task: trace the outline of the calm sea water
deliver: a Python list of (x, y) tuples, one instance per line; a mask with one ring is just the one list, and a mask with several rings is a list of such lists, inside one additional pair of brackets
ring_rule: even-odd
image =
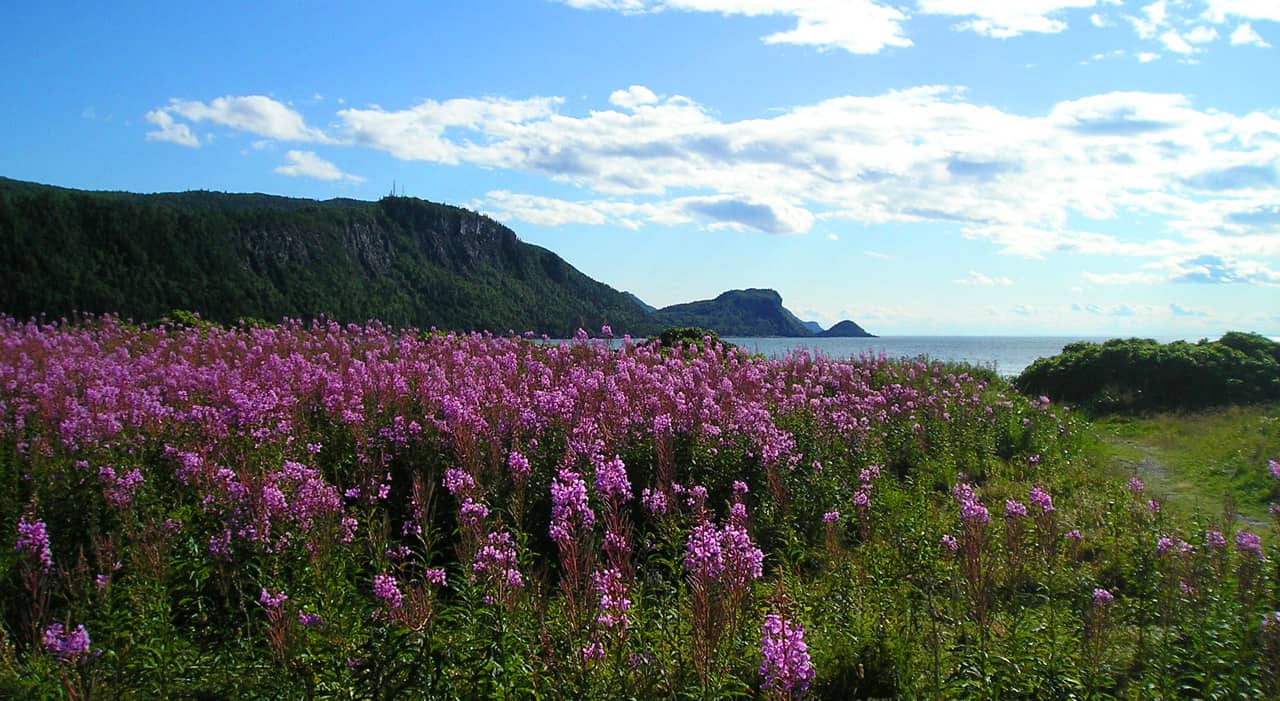
[[(884, 355), (891, 358), (913, 358), (924, 356), (931, 360), (965, 362), (994, 369), (1002, 377), (1014, 377), (1038, 358), (1056, 355), (1068, 344), (1078, 341), (1103, 342), (1112, 337), (1065, 336), (1061, 337), (1027, 336), (885, 336), (874, 338), (827, 338), (723, 337), (750, 352), (776, 358), (796, 349), (819, 353), (830, 358), (842, 359)], [(1156, 341), (1195, 340), (1170, 337), (1156, 337)]]
[[(1038, 358), (1059, 354), (1066, 345), (1078, 341), (1103, 342), (1109, 337), (1024, 337), (1002, 336), (885, 336), (876, 338), (725, 338), (730, 342), (740, 345), (746, 350), (772, 357), (783, 355), (794, 349), (804, 349), (838, 359), (868, 355), (874, 356), (883, 355), (893, 358), (911, 358), (925, 356), (932, 360), (965, 362), (991, 368), (1003, 377), (1014, 377)], [(1173, 340), (1161, 338), (1162, 342)]]

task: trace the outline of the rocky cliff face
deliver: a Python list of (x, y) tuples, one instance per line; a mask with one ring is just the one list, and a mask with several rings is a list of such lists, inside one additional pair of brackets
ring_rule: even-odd
[(0, 280), (0, 312), (23, 317), (40, 314), (63, 315), (73, 311), (112, 312), (139, 320), (157, 319), (175, 308), (197, 311), (212, 321), (233, 321), (241, 316), (265, 319), (327, 317), (356, 323), (375, 318), (390, 324), (463, 330), (531, 331), (569, 337), (577, 328), (599, 329), (606, 322), (619, 332), (645, 336), (660, 330), (647, 312), (621, 293), (582, 274), (550, 251), (521, 242), (509, 228), (475, 212), (412, 198), (389, 197), (375, 203), (346, 200), (325, 202), (268, 196), (199, 192), (141, 195), (78, 191), (0, 179)]

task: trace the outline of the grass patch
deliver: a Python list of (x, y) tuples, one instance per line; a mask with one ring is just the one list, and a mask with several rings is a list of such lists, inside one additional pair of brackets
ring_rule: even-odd
[(1114, 415), (1096, 419), (1094, 425), (1104, 442), (1102, 448), (1113, 460), (1139, 474), (1152, 489), (1166, 497), (1168, 505), (1178, 510), (1220, 513), (1229, 501), (1238, 513), (1254, 521), (1266, 521), (1268, 504), (1277, 497), (1277, 485), (1267, 472), (1267, 462), (1280, 456), (1280, 405), (1223, 408), (1193, 413), (1166, 413), (1143, 416)]

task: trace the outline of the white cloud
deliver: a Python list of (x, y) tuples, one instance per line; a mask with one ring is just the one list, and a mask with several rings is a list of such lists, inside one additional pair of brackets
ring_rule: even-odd
[(1090, 21), (1093, 26), (1100, 28), (1114, 26), (1112, 22), (1106, 17), (1099, 13), (1094, 13), (1090, 15)]
[(1230, 36), (1230, 43), (1235, 46), (1246, 45), (1251, 45), (1269, 49), (1272, 45), (1265, 41), (1253, 28), (1250, 24), (1246, 22), (1233, 31)]
[(1276, 21), (1280, 23), (1280, 4), (1272, 0), (1208, 0), (1208, 14), (1216, 21), (1220, 22), (1231, 16), (1247, 19)]
[(823, 49), (839, 49), (858, 54), (875, 54), (888, 47), (905, 47), (913, 45), (903, 32), (903, 24), (908, 17), (903, 11), (874, 0), (559, 0), (567, 5), (580, 9), (612, 10), (630, 14), (670, 11), (698, 12), (747, 17), (778, 16), (793, 19), (796, 24), (792, 29), (771, 34), (763, 38), (764, 42), (813, 46)]
[(353, 175), (342, 172), (335, 164), (321, 158), (311, 151), (290, 150), (285, 155), (286, 163), (274, 169), (276, 173), (293, 177), (306, 177), (328, 181), (335, 181), (342, 180), (359, 183), (365, 181), (363, 177)]
[(1138, 58), (1141, 63), (1149, 63), (1156, 60), (1160, 58), (1160, 55), (1155, 53), (1149, 52), (1142, 52), (1138, 54)]
[[(924, 86), (872, 95), (850, 95), (774, 110), (755, 118), (728, 120), (685, 96), (658, 94), (640, 85), (610, 94), (611, 106), (567, 115), (562, 97), (468, 98), (424, 102), (403, 108), (341, 109), (326, 137), (347, 145), (382, 151), (401, 159), (538, 174), (583, 193), (563, 200), (502, 190), (489, 193), (480, 204), (495, 215), (550, 226), (573, 223), (630, 227), (681, 225), (787, 234), (812, 231), (814, 223), (852, 221), (868, 224), (929, 222), (949, 226), (971, 240), (986, 242), (1001, 254), (1031, 258), (1101, 255), (1129, 258), (1139, 271), (1173, 279), (1173, 272), (1138, 267), (1151, 262), (1174, 264), (1209, 255), (1236, 261), (1266, 261), (1280, 256), (1280, 112), (1233, 113), (1198, 107), (1179, 93), (1114, 92), (1063, 101), (1042, 112), (1021, 113), (972, 102), (961, 87)], [(1140, 235), (1100, 233), (1116, 228), (1090, 225), (1134, 216), (1149, 218)], [(1268, 276), (1244, 270), (1218, 278), (1263, 284)]]
[(1148, 272), (1141, 272), (1115, 273), (1099, 274), (1085, 271), (1083, 275), (1084, 279), (1090, 283), (1102, 285), (1131, 285), (1135, 284), (1148, 285), (1163, 282), (1165, 278), (1159, 274)]
[(1168, 14), (1166, 0), (1159, 0), (1143, 7), (1141, 17), (1133, 16), (1128, 17), (1136, 32), (1140, 38), (1149, 39), (1156, 37), (1160, 29), (1168, 25)]
[(1005, 286), (1010, 286), (1014, 284), (1010, 278), (1003, 276), (992, 277), (976, 271), (970, 271), (967, 278), (954, 280), (955, 283), (966, 286), (986, 287)]
[(1217, 39), (1220, 36), (1215, 28), (1203, 25), (1194, 27), (1183, 35), (1184, 39), (1193, 44), (1202, 44), (1210, 42)]
[(652, 104), (658, 101), (658, 97), (649, 88), (639, 85), (633, 85), (625, 90), (615, 90), (609, 97), (610, 104), (629, 110), (633, 110), (640, 106)]
[(163, 141), (194, 148), (198, 148), (201, 144), (188, 125), (175, 122), (171, 115), (162, 110), (152, 110), (145, 115), (146, 121), (158, 127), (155, 131), (146, 132), (145, 137), (147, 141)]
[(828, 239), (832, 241), (836, 241), (840, 240), (838, 235), (833, 233), (829, 233), (827, 236)]
[[(1127, 17), (1140, 39), (1159, 41), (1164, 48), (1185, 57), (1205, 51), (1208, 45), (1222, 37), (1220, 29), (1204, 22), (1221, 25), (1232, 19), (1245, 20), (1229, 35), (1231, 44), (1270, 47), (1253, 28), (1247, 20), (1261, 20), (1280, 21), (1280, 0), (1205, 0), (1193, 3), (1186, 0), (1157, 0), (1142, 7), (1140, 15)], [(1183, 63), (1198, 63), (1196, 59), (1182, 58)]]
[(646, 224), (669, 225), (684, 225), (698, 223), (709, 229), (754, 230), (777, 234), (806, 233), (812, 226), (814, 218), (808, 210), (790, 206), (782, 202), (723, 196), (678, 198), (658, 203), (638, 203), (614, 200), (571, 201), (499, 190), (487, 193), (483, 201), (472, 205), (498, 219), (515, 219), (546, 226), (573, 224), (603, 225), (608, 224), (637, 229)]
[(874, 259), (883, 260), (892, 260), (893, 256), (885, 253), (871, 250), (864, 250), (863, 254)]
[(166, 114), (171, 121), (176, 116), (195, 123), (208, 122), (271, 139), (287, 141), (314, 142), (330, 142), (329, 138), (321, 131), (307, 126), (301, 114), (282, 103), (263, 95), (219, 97), (207, 103), (196, 101), (173, 100), (166, 106), (154, 112)]
[[(918, 0), (921, 13), (960, 16), (973, 18), (960, 23), (959, 28), (973, 31), (983, 35), (999, 38), (1007, 38), (1026, 33), (1059, 33), (1069, 26), (1060, 17), (1066, 10), (1096, 7), (1096, 0)], [(1097, 25), (1098, 20), (1091, 20)]]
[(1170, 30), (1160, 35), (1160, 41), (1167, 50), (1184, 55), (1189, 55), (1196, 51), (1187, 40), (1176, 31)]

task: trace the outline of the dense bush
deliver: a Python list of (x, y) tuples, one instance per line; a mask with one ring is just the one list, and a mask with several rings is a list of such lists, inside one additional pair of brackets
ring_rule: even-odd
[(1082, 452), (1078, 421), (1058, 407), (925, 361), (836, 361), (800, 352), (772, 361), (710, 344), (680, 353), (578, 338), (560, 347), (482, 335), (395, 333), (381, 326), (288, 323), (271, 328), (170, 325), (135, 329), (109, 318), (74, 326), (0, 321), (0, 535), (0, 696), (47, 698), (833, 698), (1259, 698), (1275, 691), (1280, 625), (1262, 614), (1276, 609), (1275, 552), (1234, 522), (1174, 523), (1140, 487), (1100, 484)]
[(1114, 339), (1101, 344), (1084, 342), (1070, 344), (1057, 356), (1038, 359), (1015, 380), (1016, 388), (1030, 395), (1046, 395), (1056, 400), (1081, 404), (1097, 410), (1160, 410), (1201, 408), (1229, 404), (1280, 400), (1280, 345), (1260, 335), (1232, 332), (1215, 341), (1159, 343), (1149, 339)]

